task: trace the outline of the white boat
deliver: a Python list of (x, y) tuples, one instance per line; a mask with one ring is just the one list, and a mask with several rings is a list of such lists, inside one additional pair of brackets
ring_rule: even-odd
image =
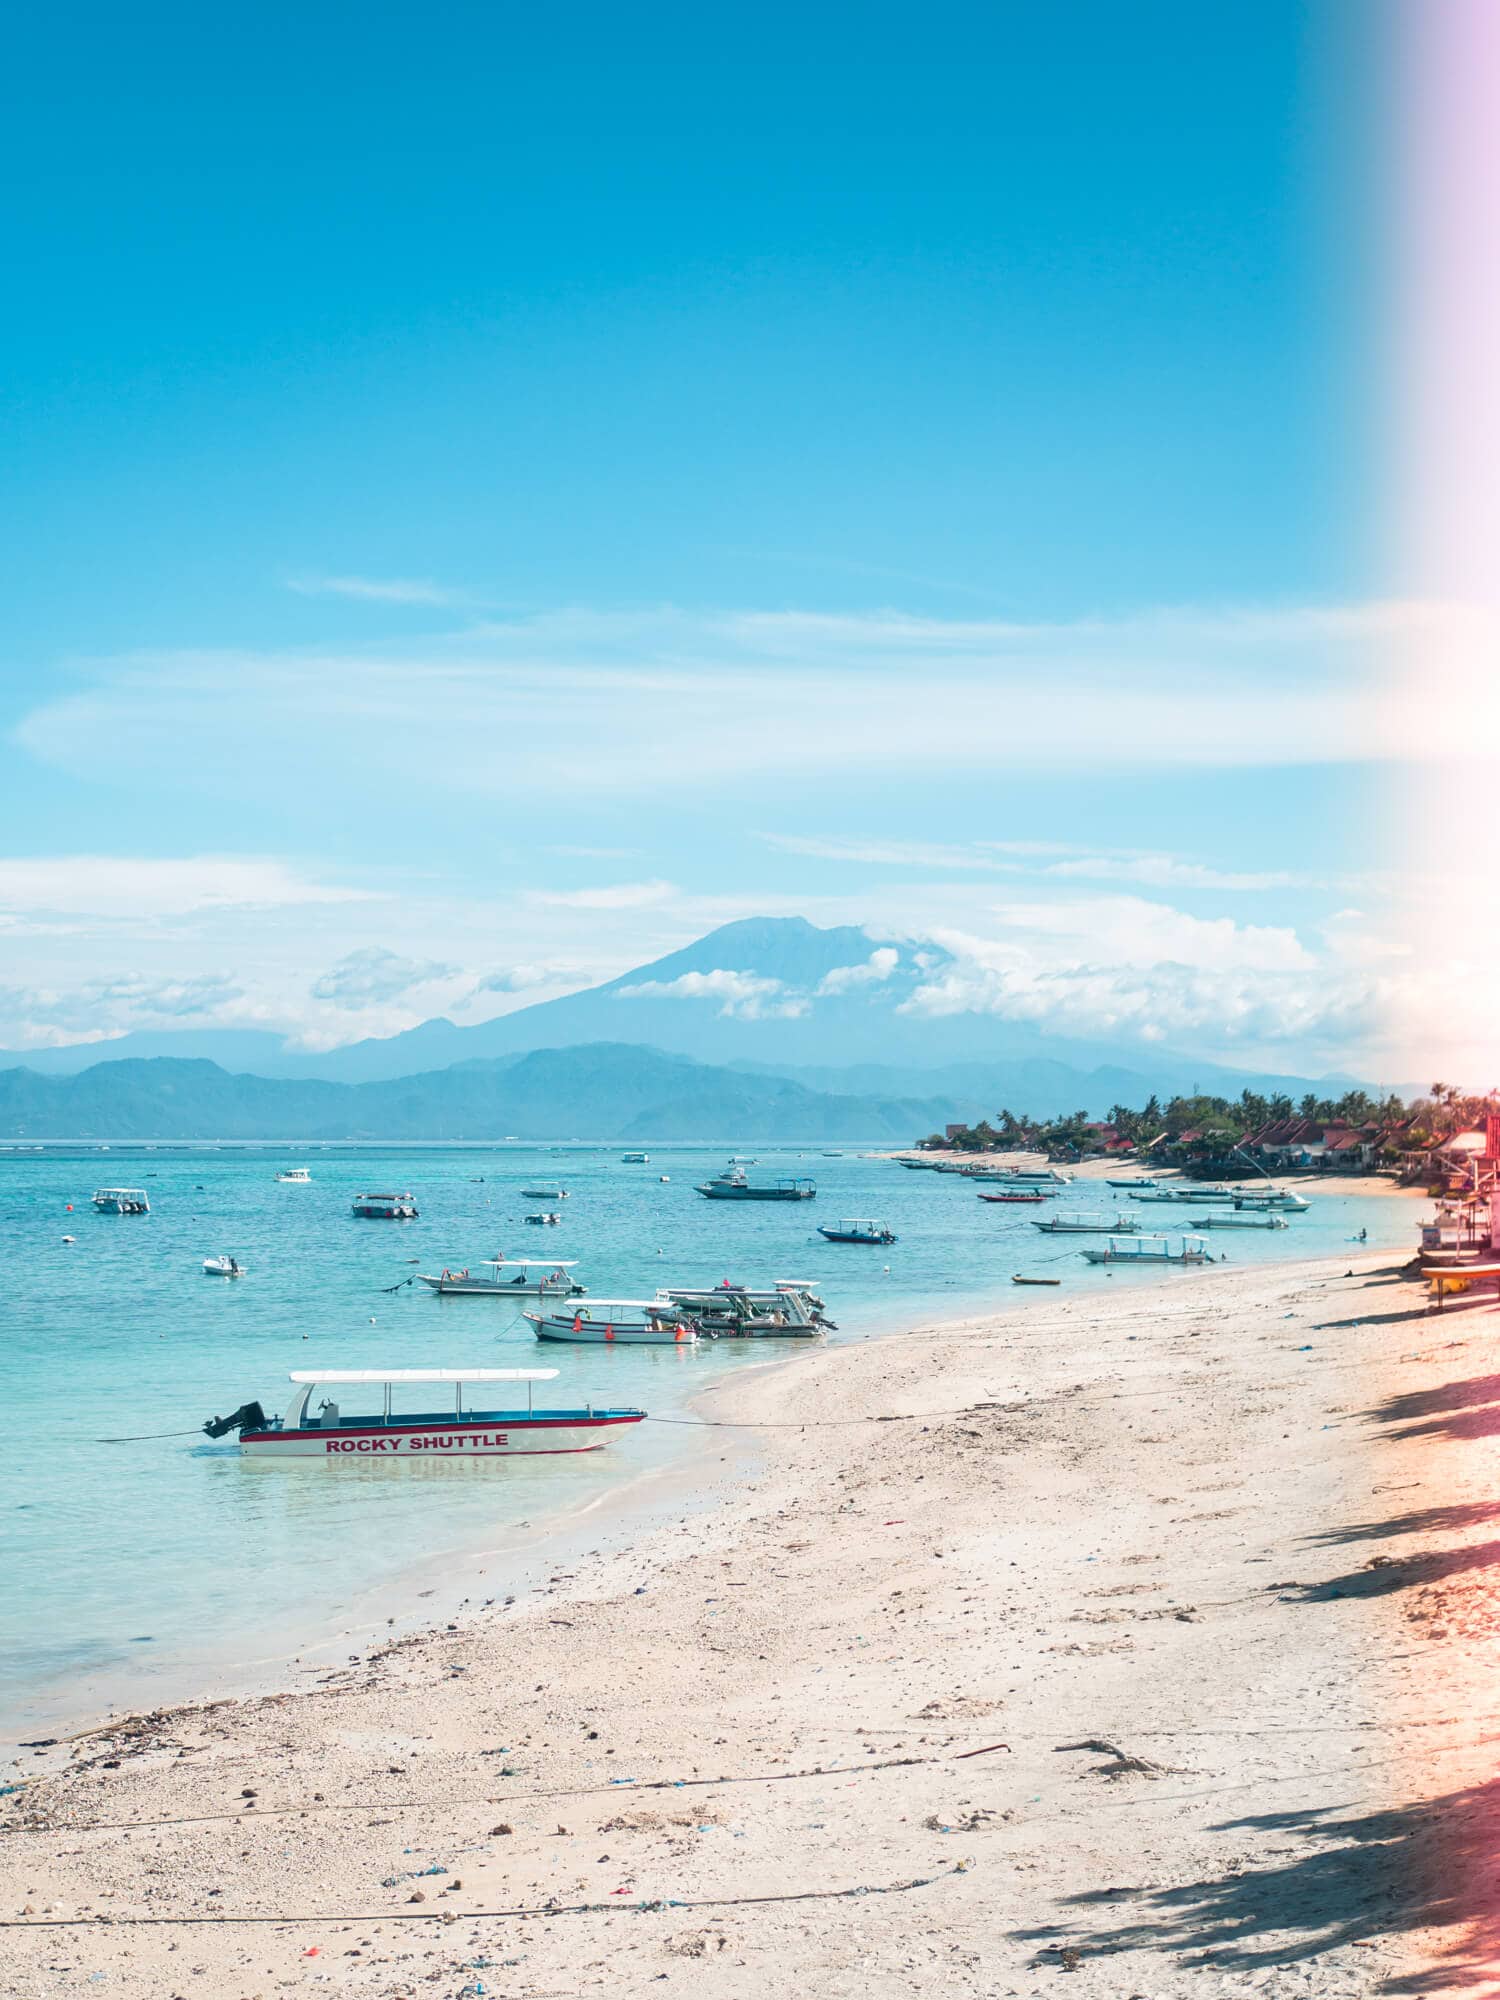
[(149, 1212), (150, 1206), (147, 1193), (144, 1189), (128, 1188), (102, 1188), (95, 1191), (92, 1197), (93, 1206), (101, 1213), (134, 1214), (144, 1214)]
[(628, 1152), (622, 1156), (622, 1164), (649, 1164), (649, 1155), (644, 1152)]
[(368, 1219), (416, 1219), (419, 1213), (413, 1196), (409, 1192), (400, 1194), (378, 1193), (357, 1195), (352, 1204), (352, 1212), (357, 1217)]
[(1090, 1247), (1079, 1253), (1093, 1264), (1200, 1264), (1208, 1261), (1208, 1253), (1202, 1237), (1184, 1236), (1178, 1248), (1173, 1249), (1167, 1237), (1142, 1237), (1112, 1238), (1104, 1248)]
[(418, 1274), (419, 1280), (441, 1295), (508, 1297), (529, 1296), (580, 1296), (585, 1290), (568, 1276), (575, 1265), (575, 1260), (508, 1259), (501, 1256), (457, 1271), (446, 1268), (438, 1275)]
[[(363, 1459), (466, 1459), (584, 1451), (599, 1448), (617, 1428), (642, 1422), (646, 1412), (634, 1407), (535, 1409), (533, 1384), (556, 1379), (557, 1369), (303, 1370), (289, 1374), (296, 1391), (284, 1417), (268, 1417), (259, 1402), (247, 1403), (229, 1417), (211, 1419), (202, 1428), (213, 1439), (237, 1429), (241, 1453), (274, 1458)], [(451, 1389), (451, 1408), (398, 1411), (393, 1394), (415, 1386)], [(487, 1394), (484, 1408), (465, 1407), (465, 1389), (526, 1383), (525, 1409), (505, 1406)], [(367, 1392), (351, 1396), (354, 1412), (346, 1414), (338, 1392), (347, 1388)], [(313, 1392), (319, 1389), (332, 1392), (312, 1407)], [(410, 1400), (431, 1405), (438, 1398), (422, 1395)]]
[(1263, 1208), (1275, 1208), (1294, 1213), (1306, 1212), (1312, 1203), (1294, 1191), (1274, 1188), (1267, 1190), (1258, 1190), (1237, 1195), (1235, 1199), (1235, 1206), (1240, 1209)]
[(556, 1200), (569, 1198), (569, 1191), (564, 1188), (554, 1187), (546, 1189), (528, 1188), (521, 1190), (525, 1198), (545, 1200)]
[(1032, 1218), (1032, 1226), (1045, 1233), (1132, 1233), (1140, 1228), (1139, 1221), (1132, 1217), (1091, 1215), (1078, 1212), (1066, 1212), (1050, 1215), (1045, 1220)]
[(561, 1212), (548, 1211), (524, 1214), (523, 1221), (528, 1224), (540, 1226), (561, 1224), (562, 1219)]
[(693, 1319), (670, 1302), (659, 1299), (590, 1300), (567, 1309), (525, 1314), (538, 1339), (586, 1344), (680, 1344), (696, 1342), (699, 1333)]
[(1144, 1176), (1140, 1177), (1121, 1177), (1115, 1178), (1107, 1177), (1105, 1184), (1110, 1187), (1137, 1190), (1153, 1189), (1156, 1184), (1152, 1177)]
[(232, 1256), (223, 1255), (203, 1259), (203, 1271), (205, 1275), (229, 1278), (235, 1278), (245, 1275), (246, 1268)]
[(305, 1167), (295, 1167), (277, 1172), (276, 1179), (278, 1183), (287, 1184), (309, 1184), (312, 1178), (309, 1170)]
[(1190, 1220), (1189, 1226), (1194, 1229), (1222, 1229), (1227, 1228), (1273, 1230), (1289, 1228), (1289, 1224), (1284, 1216), (1273, 1210), (1254, 1212), (1238, 1211), (1230, 1213), (1216, 1213)]

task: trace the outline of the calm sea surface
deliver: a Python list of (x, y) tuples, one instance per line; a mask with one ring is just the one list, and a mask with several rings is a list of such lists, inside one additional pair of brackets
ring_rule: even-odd
[[(280, 1658), (381, 1587), (446, 1554), (503, 1544), (506, 1530), (573, 1510), (647, 1471), (696, 1473), (708, 1433), (648, 1423), (590, 1455), (490, 1463), (264, 1463), (192, 1434), (120, 1445), (98, 1442), (128, 1433), (184, 1432), (254, 1396), (274, 1412), (286, 1407), (288, 1369), (318, 1366), (556, 1366), (562, 1373), (538, 1401), (631, 1403), (668, 1417), (732, 1370), (802, 1349), (803, 1343), (705, 1343), (695, 1349), (543, 1347), (509, 1301), (441, 1299), (403, 1279), (499, 1253), (577, 1259), (575, 1277), (598, 1296), (647, 1296), (662, 1284), (814, 1278), (845, 1341), (1002, 1301), (1007, 1310), (1057, 1302), (1059, 1292), (1010, 1287), (1014, 1269), (1063, 1274), (1069, 1293), (1160, 1281), (1162, 1271), (1104, 1272), (1082, 1262), (1079, 1239), (1048, 1239), (1030, 1225), (1035, 1210), (989, 1206), (953, 1177), (909, 1172), (880, 1159), (740, 1145), (760, 1175), (810, 1174), (819, 1198), (799, 1205), (708, 1203), (693, 1191), (732, 1149), (715, 1147), (653, 1146), (648, 1166), (623, 1164), (620, 1147), (66, 1149), (0, 1152), (0, 1373), (7, 1472), (0, 1524), (0, 1738), (43, 1732), (49, 1720), (140, 1696), (156, 1677), (192, 1688), (195, 1666)], [(1324, 1195), (1285, 1232), (1223, 1232), (1212, 1244), (1240, 1265), (1336, 1253), (1366, 1227), (1371, 1247), (1412, 1245), (1418, 1209), (1412, 1202)], [(825, 1244), (812, 1224), (853, 1215), (884, 1219), (900, 1238), (885, 1250)], [(413, 1191), (421, 1219), (401, 1224), (354, 1220), (350, 1200), (365, 1189)], [(89, 1195), (109, 1184), (145, 1186), (153, 1208), (145, 1218), (96, 1214)], [(569, 1189), (558, 1228), (524, 1227), (525, 1187)], [(203, 1277), (202, 1258), (226, 1251), (248, 1268), (238, 1282)], [(1193, 1209), (1141, 1208), (1145, 1228), (1180, 1228)], [(278, 1167), (308, 1165), (311, 1185), (278, 1184)], [(1083, 1191), (1054, 1205), (1099, 1208), (1105, 1191)]]

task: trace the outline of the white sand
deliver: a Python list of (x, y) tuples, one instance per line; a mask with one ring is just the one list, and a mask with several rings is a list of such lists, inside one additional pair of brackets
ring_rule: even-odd
[[(1423, 1319), (1419, 1295), (1366, 1256), (1351, 1279), (1342, 1264), (1182, 1273), (1157, 1286), (1124, 1275), (1115, 1294), (808, 1355), (718, 1391), (709, 1415), (810, 1426), (763, 1431), (767, 1469), (739, 1499), (564, 1575), (516, 1606), (361, 1660), (316, 1691), (159, 1716), (140, 1729), (35, 1760), (44, 1777), (0, 1807), (0, 1862), (0, 1918), (87, 1918), (81, 1926), (0, 1931), (0, 1993), (170, 1996), (507, 1994), (960, 1995), (1352, 1995), (1494, 1989), (1488, 1674), (1495, 1638), (1486, 1593), (1500, 1378), (1485, 1379), (1489, 1312)], [(132, 1928), (137, 1915), (291, 1920)]]

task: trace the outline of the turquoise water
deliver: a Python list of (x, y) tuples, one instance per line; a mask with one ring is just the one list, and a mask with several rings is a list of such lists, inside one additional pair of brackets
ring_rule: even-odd
[[(589, 1455), (491, 1463), (265, 1463), (191, 1434), (112, 1446), (100, 1438), (188, 1430), (254, 1396), (274, 1412), (286, 1406), (289, 1368), (554, 1365), (562, 1372), (538, 1401), (638, 1404), (657, 1416), (683, 1416), (694, 1396), (738, 1368), (780, 1358), (802, 1343), (706, 1343), (694, 1349), (540, 1347), (511, 1302), (440, 1298), (402, 1279), (497, 1253), (578, 1259), (575, 1277), (600, 1296), (647, 1296), (659, 1285), (814, 1278), (844, 1341), (1002, 1301), (1007, 1310), (1056, 1302), (1059, 1292), (1010, 1287), (1016, 1268), (1063, 1276), (1069, 1293), (1161, 1281), (1162, 1271), (1111, 1272), (1084, 1265), (1079, 1240), (1040, 1236), (1027, 1210), (986, 1205), (952, 1176), (909, 1172), (881, 1159), (748, 1147), (763, 1174), (812, 1174), (819, 1199), (794, 1205), (706, 1202), (692, 1191), (731, 1150), (724, 1145), (652, 1147), (649, 1166), (624, 1165), (616, 1147), (67, 1149), (0, 1154), (0, 1376), (8, 1473), (0, 1530), (0, 1736), (52, 1732), (58, 1717), (133, 1698), (158, 1675), (192, 1686), (196, 1664), (276, 1660), (386, 1586), (449, 1553), (504, 1547), (511, 1532), (598, 1500), (637, 1475), (663, 1471), (698, 1480), (708, 1432), (645, 1423)], [(1285, 1232), (1225, 1232), (1212, 1243), (1240, 1265), (1337, 1252), (1364, 1226), (1372, 1246), (1411, 1244), (1417, 1211), (1408, 1201), (1323, 1196)], [(899, 1234), (889, 1249), (826, 1245), (812, 1225), (847, 1215), (881, 1217)], [(350, 1200), (369, 1188), (413, 1190), (421, 1218), (404, 1224), (354, 1220)], [(152, 1198), (148, 1217), (98, 1215), (88, 1197), (107, 1184), (141, 1184)], [(524, 1227), (525, 1186), (569, 1188), (559, 1228)], [(248, 1268), (237, 1282), (203, 1277), (202, 1258), (226, 1251)], [(1142, 1208), (1145, 1228), (1169, 1228), (1194, 1211)], [(278, 1184), (278, 1167), (308, 1164), (311, 1185)], [(1083, 1191), (1062, 1205), (1097, 1208), (1103, 1195)]]

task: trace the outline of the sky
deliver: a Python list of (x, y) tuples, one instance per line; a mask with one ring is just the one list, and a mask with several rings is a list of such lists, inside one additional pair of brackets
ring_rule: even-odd
[[(339, 7), (314, 3), (237, 15), (70, 6), (16, 23), (0, 103), (10, 304), (0, 321), (0, 1047), (18, 1050), (160, 1026), (267, 1026), (315, 1049), (444, 1014), (467, 1021), (619, 973), (739, 915), (785, 913), (943, 941), (973, 966), (972, 1006), (1004, 1012), (995, 955), (1062, 979), (1059, 1033), (1139, 1033), (1100, 967), (1137, 966), (1184, 1050), (1393, 1076), (1437, 1053), (1480, 1063), (1484, 1041), (1436, 1017), (1410, 939), (1424, 880), (1388, 807), (1435, 758), (1421, 687), (1391, 661), (1476, 650), (1472, 617), (1393, 565), (1380, 489), (1384, 357), (1368, 309), (1391, 232), (1385, 63), (1401, 0), (1156, 0), (931, 6)], [(1441, 752), (1471, 754), (1456, 716)]]

